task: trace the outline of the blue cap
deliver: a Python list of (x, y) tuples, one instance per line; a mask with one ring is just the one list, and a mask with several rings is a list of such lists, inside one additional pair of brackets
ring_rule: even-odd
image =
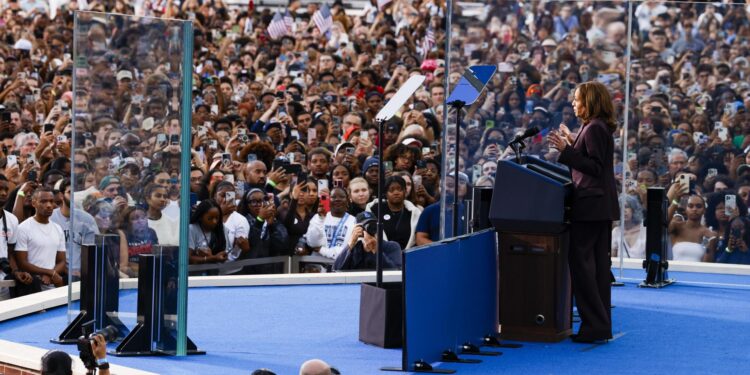
[(376, 221), (376, 219), (375, 215), (371, 212), (367, 211), (363, 211), (356, 216), (356, 223), (364, 225), (372, 221)]
[(368, 169), (379, 166), (379, 158), (375, 156), (367, 158), (363, 165), (362, 174), (365, 175)]
[(269, 122), (271, 123), (266, 123), (263, 128), (263, 132), (269, 132), (267, 131), (275, 127), (281, 129), (281, 123), (277, 122)]

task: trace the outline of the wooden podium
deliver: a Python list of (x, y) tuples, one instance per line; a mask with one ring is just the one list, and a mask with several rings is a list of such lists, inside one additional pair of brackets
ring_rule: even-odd
[(572, 186), (567, 169), (530, 157), (522, 158), (521, 164), (511, 161), (501, 161), (498, 166), (490, 214), (490, 220), (496, 228), (499, 238), (499, 319), (502, 339), (526, 341), (556, 342), (564, 339), (572, 333), (572, 292), (567, 258), (569, 237), (566, 219), (566, 202), (571, 192)]

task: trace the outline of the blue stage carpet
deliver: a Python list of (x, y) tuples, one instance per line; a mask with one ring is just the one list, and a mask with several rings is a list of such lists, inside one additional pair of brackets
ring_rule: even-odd
[[(582, 373), (613, 374), (704, 374), (748, 374), (750, 368), (750, 277), (673, 273), (672, 277), (689, 283), (677, 284), (658, 290), (637, 288), (628, 278), (642, 278), (643, 272), (629, 271), (625, 274), (627, 286), (613, 289), (613, 314), (616, 339), (605, 345), (581, 345), (566, 341), (556, 344), (525, 344), (521, 349), (503, 349), (504, 355), (497, 357), (480, 357), (482, 364), (440, 364), (440, 368), (458, 369), (458, 374), (578, 374)], [(343, 374), (380, 374), (380, 366), (400, 366), (400, 350), (386, 350), (359, 343), (358, 335), (359, 285), (333, 285), (329, 286), (304, 286), (205, 288), (191, 289), (189, 297), (189, 335), (207, 355), (182, 358), (167, 357), (111, 358), (111, 362), (163, 374), (248, 374), (254, 369), (266, 367), (280, 374), (296, 374), (300, 363), (309, 358), (322, 358), (340, 369)], [(76, 354), (76, 347), (51, 344), (48, 340), (65, 327), (65, 309), (58, 308), (0, 324), (0, 338), (46, 348), (57, 348)], [(135, 311), (135, 291), (123, 291), (122, 304), (129, 311)], [(692, 283), (738, 283), (745, 286), (724, 286), (713, 284), (696, 284)]]

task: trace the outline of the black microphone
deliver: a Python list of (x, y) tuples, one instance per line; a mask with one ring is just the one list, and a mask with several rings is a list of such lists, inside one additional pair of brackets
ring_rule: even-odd
[(519, 143), (526, 139), (534, 136), (540, 132), (539, 128), (535, 127), (532, 127), (528, 129), (521, 135), (516, 136), (510, 143), (510, 144), (514, 144)]

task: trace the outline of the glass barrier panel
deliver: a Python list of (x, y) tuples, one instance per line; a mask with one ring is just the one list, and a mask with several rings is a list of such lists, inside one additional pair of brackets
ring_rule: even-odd
[(625, 258), (644, 258), (645, 229), (639, 225), (642, 219), (641, 211), (646, 208), (645, 195), (649, 187), (663, 187), (667, 192), (669, 207), (667, 215), (669, 223), (668, 259), (678, 261), (738, 264), (750, 264), (747, 248), (750, 238), (750, 220), (748, 216), (748, 194), (750, 186), (747, 127), (748, 114), (746, 110), (750, 93), (748, 54), (747, 16), (745, 3), (662, 2), (652, 9), (648, 3), (632, 3), (634, 13), (631, 36), (630, 75), (632, 79), (629, 96), (631, 120), (627, 135), (622, 138), (628, 149), (623, 165), (627, 174), (624, 185), (625, 195), (623, 206), (625, 214), (619, 255)]
[[(73, 64), (74, 101), (71, 112), (61, 104), (61, 116), (70, 116), (71, 120), (60, 132), (59, 142), (68, 142), (71, 146), (73, 163), (70, 186), (66, 187), (66, 199), (71, 207), (72, 249), (69, 255), (70, 277), (73, 282), (80, 263), (77, 247), (99, 233), (118, 237), (118, 278), (136, 278), (138, 274), (138, 255), (151, 253), (154, 246), (178, 246), (186, 254), (178, 256), (180, 282), (175, 284), (175, 292), (182, 295), (179, 303), (186, 303), (187, 283), (187, 225), (190, 206), (181, 202), (189, 202), (188, 194), (190, 153), (181, 151), (190, 148), (191, 125), (192, 31), (190, 22), (104, 13), (75, 12)], [(137, 291), (123, 291), (120, 295), (120, 320), (131, 329), (136, 323)], [(173, 312), (177, 322), (186, 317), (183, 306)], [(71, 304), (70, 311), (74, 313), (75, 305)]]

